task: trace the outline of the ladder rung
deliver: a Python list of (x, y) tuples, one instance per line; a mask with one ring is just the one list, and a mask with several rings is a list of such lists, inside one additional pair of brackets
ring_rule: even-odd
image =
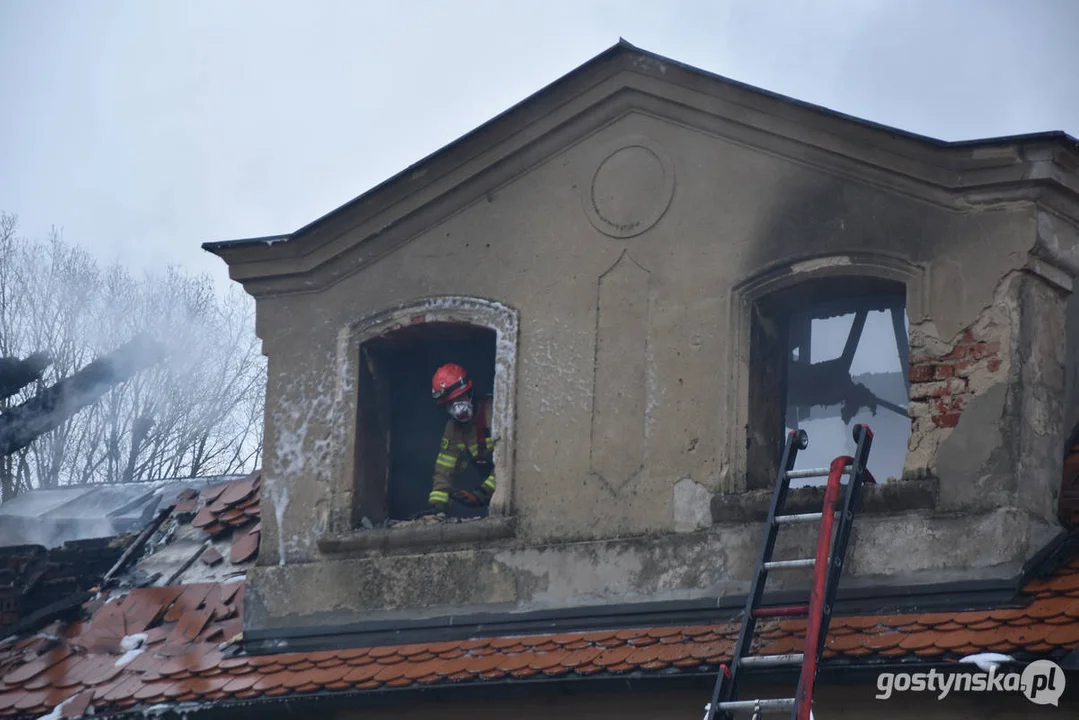
[(750, 614), (755, 618), (794, 617), (799, 617), (808, 616), (809, 612), (809, 605), (800, 605), (798, 606), (785, 606), (762, 608), (754, 609)]
[(763, 712), (786, 712), (792, 710), (795, 706), (796, 698), (780, 698), (776, 699), (769, 699), (734, 701), (722, 702), (717, 704), (720, 711), (745, 711), (752, 712), (759, 708)]
[(764, 563), (764, 567), (766, 571), (784, 569), (793, 569), (811, 567), (815, 566), (815, 558), (800, 559), (781, 561), (773, 561)]
[[(788, 472), (787, 477), (791, 479), (811, 478), (820, 477), (828, 477), (830, 474), (830, 468), (815, 468), (817, 469), (793, 470)], [(850, 466), (843, 468), (842, 475), (850, 475)]]
[(793, 653), (795, 654), (772, 655), (748, 656), (741, 658), (740, 663), (746, 666), (769, 667), (787, 665), (793, 665), (802, 664), (804, 657), (804, 653)]
[(794, 514), (784, 515), (776, 515), (774, 519), (775, 524), (778, 525), (816, 522), (823, 518), (823, 512), (817, 512), (813, 513)]

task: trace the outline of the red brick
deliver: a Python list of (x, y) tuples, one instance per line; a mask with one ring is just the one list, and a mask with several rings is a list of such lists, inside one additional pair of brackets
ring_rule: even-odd
[(920, 365), (912, 365), (910, 369), (910, 379), (912, 383), (920, 383), (932, 381), (934, 374), (934, 367), (930, 364), (922, 364)]
[(932, 418), (934, 423), (937, 427), (948, 428), (953, 428), (957, 426), (960, 418), (960, 413), (948, 413), (950, 414), (938, 415)]
[(942, 380), (950, 378), (954, 376), (955, 370), (954, 366), (950, 365), (942, 365), (944, 364), (935, 366), (934, 378), (938, 380)]
[(957, 360), (962, 359), (967, 356), (968, 350), (969, 349), (966, 345), (958, 344), (950, 352), (941, 358), (943, 360)]
[(1000, 348), (1000, 344), (998, 340), (991, 342), (981, 342), (974, 345), (970, 348), (970, 357), (977, 359), (982, 359), (988, 357), (998, 355)]
[(999, 357), (993, 357), (989, 359), (987, 366), (990, 372), (997, 372), (1001, 365), (1001, 361)]
[(956, 412), (960, 412), (964, 409), (968, 398), (964, 395), (955, 395), (957, 396), (942, 397), (934, 401), (934, 410), (933, 415), (942, 415)]
[(935, 381), (931, 383), (924, 383), (911, 389), (911, 399), (936, 398), (943, 398), (962, 393), (966, 390), (966, 384), (962, 379), (953, 378), (943, 381)]

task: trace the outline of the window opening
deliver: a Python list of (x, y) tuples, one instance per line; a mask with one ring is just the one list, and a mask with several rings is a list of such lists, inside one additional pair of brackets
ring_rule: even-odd
[[(851, 454), (855, 448), (851, 433), (852, 425), (866, 423), (875, 431), (874, 450), (869, 469), (880, 482), (901, 478), (910, 434), (910, 420), (908, 414), (909, 380), (908, 367), (909, 341), (904, 292), (883, 292), (879, 291), (853, 292), (845, 296), (832, 293), (810, 293), (799, 305), (800, 309), (786, 313), (786, 397), (784, 417), (785, 430), (805, 429), (811, 439), (808, 449), (799, 453), (796, 469), (827, 467), (836, 456)], [(818, 478), (792, 481), (792, 487), (822, 483)], [(848, 283), (838, 279), (830, 284), (841, 288)]]
[[(491, 329), (461, 323), (435, 322), (409, 326), (366, 341), (361, 346), (357, 449), (357, 480), (353, 518), (363, 527), (382, 526), (410, 519), (427, 509), (443, 434), (449, 416), (445, 407), (437, 406), (432, 398), (432, 379), (437, 369), (450, 362), (466, 368), (473, 383), (473, 395), (477, 404), (493, 392), (495, 363), (496, 333)], [(476, 491), (487, 477), (469, 462), (455, 476), (455, 488)], [(447, 514), (451, 518), (473, 518), (487, 516), (487, 506), (471, 508), (453, 501)]]

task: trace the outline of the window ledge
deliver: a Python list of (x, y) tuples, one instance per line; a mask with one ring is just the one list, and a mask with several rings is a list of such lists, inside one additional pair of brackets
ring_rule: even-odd
[(499, 540), (513, 537), (516, 533), (516, 519), (512, 517), (487, 517), (475, 521), (455, 523), (446, 523), (366, 530), (357, 530), (347, 533), (322, 535), (318, 541), (319, 550), (326, 554), (345, 554), (372, 551), (389, 551), (407, 549), (441, 549), (447, 546)]
[[(877, 485), (863, 485), (857, 513), (879, 515), (920, 510), (933, 510), (936, 506), (938, 483), (936, 479), (921, 479), (917, 480), (899, 480)], [(763, 522), (767, 517), (774, 491), (770, 490), (754, 490), (737, 494), (719, 494), (712, 497), (711, 506), (713, 523), (727, 523)], [(820, 512), (823, 504), (825, 486), (812, 486), (789, 489), (784, 513), (799, 513)]]

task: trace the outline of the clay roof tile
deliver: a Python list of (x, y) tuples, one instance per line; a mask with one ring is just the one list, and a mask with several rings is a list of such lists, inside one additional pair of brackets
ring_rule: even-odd
[(852, 634), (835, 638), (829, 638), (826, 646), (838, 653), (844, 653), (856, 648), (862, 647), (863, 640), (863, 636), (856, 634)]
[(241, 534), (233, 540), (230, 551), (230, 561), (235, 564), (246, 562), (254, 557), (258, 553), (260, 533), (248, 533), (246, 534)]
[(599, 667), (607, 667), (619, 664), (623, 662), (634, 652), (633, 648), (623, 645), (621, 646), (607, 649), (602, 653), (592, 662)]
[(93, 699), (93, 692), (84, 690), (73, 697), (65, 703), (62, 713), (62, 717), (66, 719), (80, 718), (86, 713)]
[(1079, 623), (1072, 623), (1066, 626), (1054, 627), (1046, 636), (1045, 641), (1061, 647), (1073, 647), (1079, 644)]
[(1039, 600), (1031, 604), (1027, 609), (1027, 616), (1036, 619), (1044, 619), (1064, 614), (1074, 605), (1079, 605), (1079, 600), (1065, 597), (1055, 597), (1043, 600)]
[(43, 655), (32, 661), (13, 670), (0, 678), (5, 685), (18, 685), (44, 672), (53, 666), (68, 658), (73, 653), (70, 649), (62, 646)]

